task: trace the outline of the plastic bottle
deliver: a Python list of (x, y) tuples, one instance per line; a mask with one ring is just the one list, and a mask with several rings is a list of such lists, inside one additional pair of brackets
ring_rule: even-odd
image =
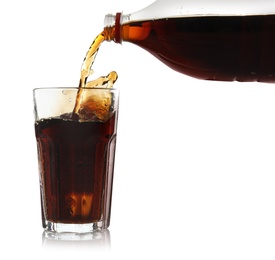
[(275, 82), (275, 0), (269, 0), (218, 0), (159, 0), (140, 11), (126, 15), (121, 13), (105, 15), (105, 29), (108, 41), (113, 41), (117, 43), (129, 42), (143, 48), (174, 70), (196, 78), (203, 79), (227, 81), (244, 81)]

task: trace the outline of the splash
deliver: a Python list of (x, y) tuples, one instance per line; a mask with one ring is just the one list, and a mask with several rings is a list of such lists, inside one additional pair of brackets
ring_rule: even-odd
[(107, 76), (103, 76), (93, 80), (87, 80), (94, 72), (92, 68), (94, 62), (99, 49), (101, 45), (105, 40), (105, 34), (103, 30), (95, 39), (91, 45), (86, 55), (82, 64), (80, 78), (79, 86), (79, 90), (77, 94), (75, 106), (72, 114), (78, 116), (80, 120), (95, 120), (95, 118), (105, 122), (109, 117), (109, 112), (112, 101), (111, 98), (111, 94), (109, 91), (105, 91), (99, 90), (93, 91), (93, 95), (91, 95), (91, 91), (88, 90), (94, 88), (102, 88), (111, 89), (116, 81), (118, 77), (117, 73), (114, 71), (110, 72)]

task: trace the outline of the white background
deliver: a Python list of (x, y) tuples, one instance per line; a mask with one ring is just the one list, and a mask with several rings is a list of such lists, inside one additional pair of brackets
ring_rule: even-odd
[(36, 147), (33, 123), (32, 89), (38, 87), (77, 86), (81, 64), (89, 46), (97, 34), (101, 32), (105, 14), (120, 11), (131, 13), (149, 5), (153, 0), (126, 1), (114, 0), (63, 0), (23, 0), (12, 0), (0, 2), (1, 46), (0, 50), (1, 120), (1, 173), (0, 189), (1, 253), (10, 259), (19, 253), (21, 257), (77, 259), (99, 259), (103, 258), (136, 259), (157, 259), (163, 256), (170, 259), (274, 259), (275, 227), (275, 126), (274, 122), (275, 108), (275, 86), (271, 84), (247, 83), (226, 83), (195, 80), (175, 72), (168, 68), (142, 49), (128, 43), (120, 45), (113, 43), (104, 43), (97, 57), (94, 68), (96, 76), (105, 75), (115, 69), (120, 77), (115, 86), (121, 90), (121, 96), (111, 223), (109, 230), (110, 240), (95, 245), (91, 242), (81, 243), (53, 243), (42, 239)]

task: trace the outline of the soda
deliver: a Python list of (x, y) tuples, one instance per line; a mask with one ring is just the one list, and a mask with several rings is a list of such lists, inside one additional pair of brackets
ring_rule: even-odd
[[(275, 15), (264, 15), (224, 16), (202, 16), (169, 18), (127, 22), (120, 25), (116, 23), (114, 27), (110, 28), (105, 28), (109, 35), (108, 40), (113, 40), (119, 43), (123, 41), (129, 42), (141, 47), (149, 52), (171, 68), (181, 73), (200, 79), (227, 81), (246, 81), (275, 82)], [(117, 14), (116, 22), (121, 20)]]
[[(35, 127), (36, 135), (38, 146), (38, 153), (40, 165), (40, 171), (41, 193), (43, 197), (42, 210), (47, 220), (56, 223), (78, 224), (98, 222), (102, 220), (102, 215), (108, 216), (111, 214), (104, 214), (110, 211), (111, 206), (112, 180), (112, 175), (114, 164), (116, 137), (116, 112), (106, 122), (92, 121), (81, 122), (77, 120), (72, 120), (66, 116), (54, 118), (44, 119), (36, 122)], [(107, 192), (104, 187), (108, 187)]]

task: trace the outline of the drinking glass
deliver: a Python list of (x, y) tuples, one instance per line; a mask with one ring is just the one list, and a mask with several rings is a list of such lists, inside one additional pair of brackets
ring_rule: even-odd
[[(110, 223), (111, 203), (116, 141), (119, 98), (119, 91), (115, 89), (97, 88), (81, 89), (82, 93), (79, 97), (80, 88), (42, 88), (33, 90), (34, 96), (35, 130), (38, 152), (38, 159), (42, 217), (42, 225), (45, 230), (51, 232), (65, 232), (84, 233), (103, 230), (109, 227)], [(77, 98), (79, 104), (77, 114), (75, 110)]]

